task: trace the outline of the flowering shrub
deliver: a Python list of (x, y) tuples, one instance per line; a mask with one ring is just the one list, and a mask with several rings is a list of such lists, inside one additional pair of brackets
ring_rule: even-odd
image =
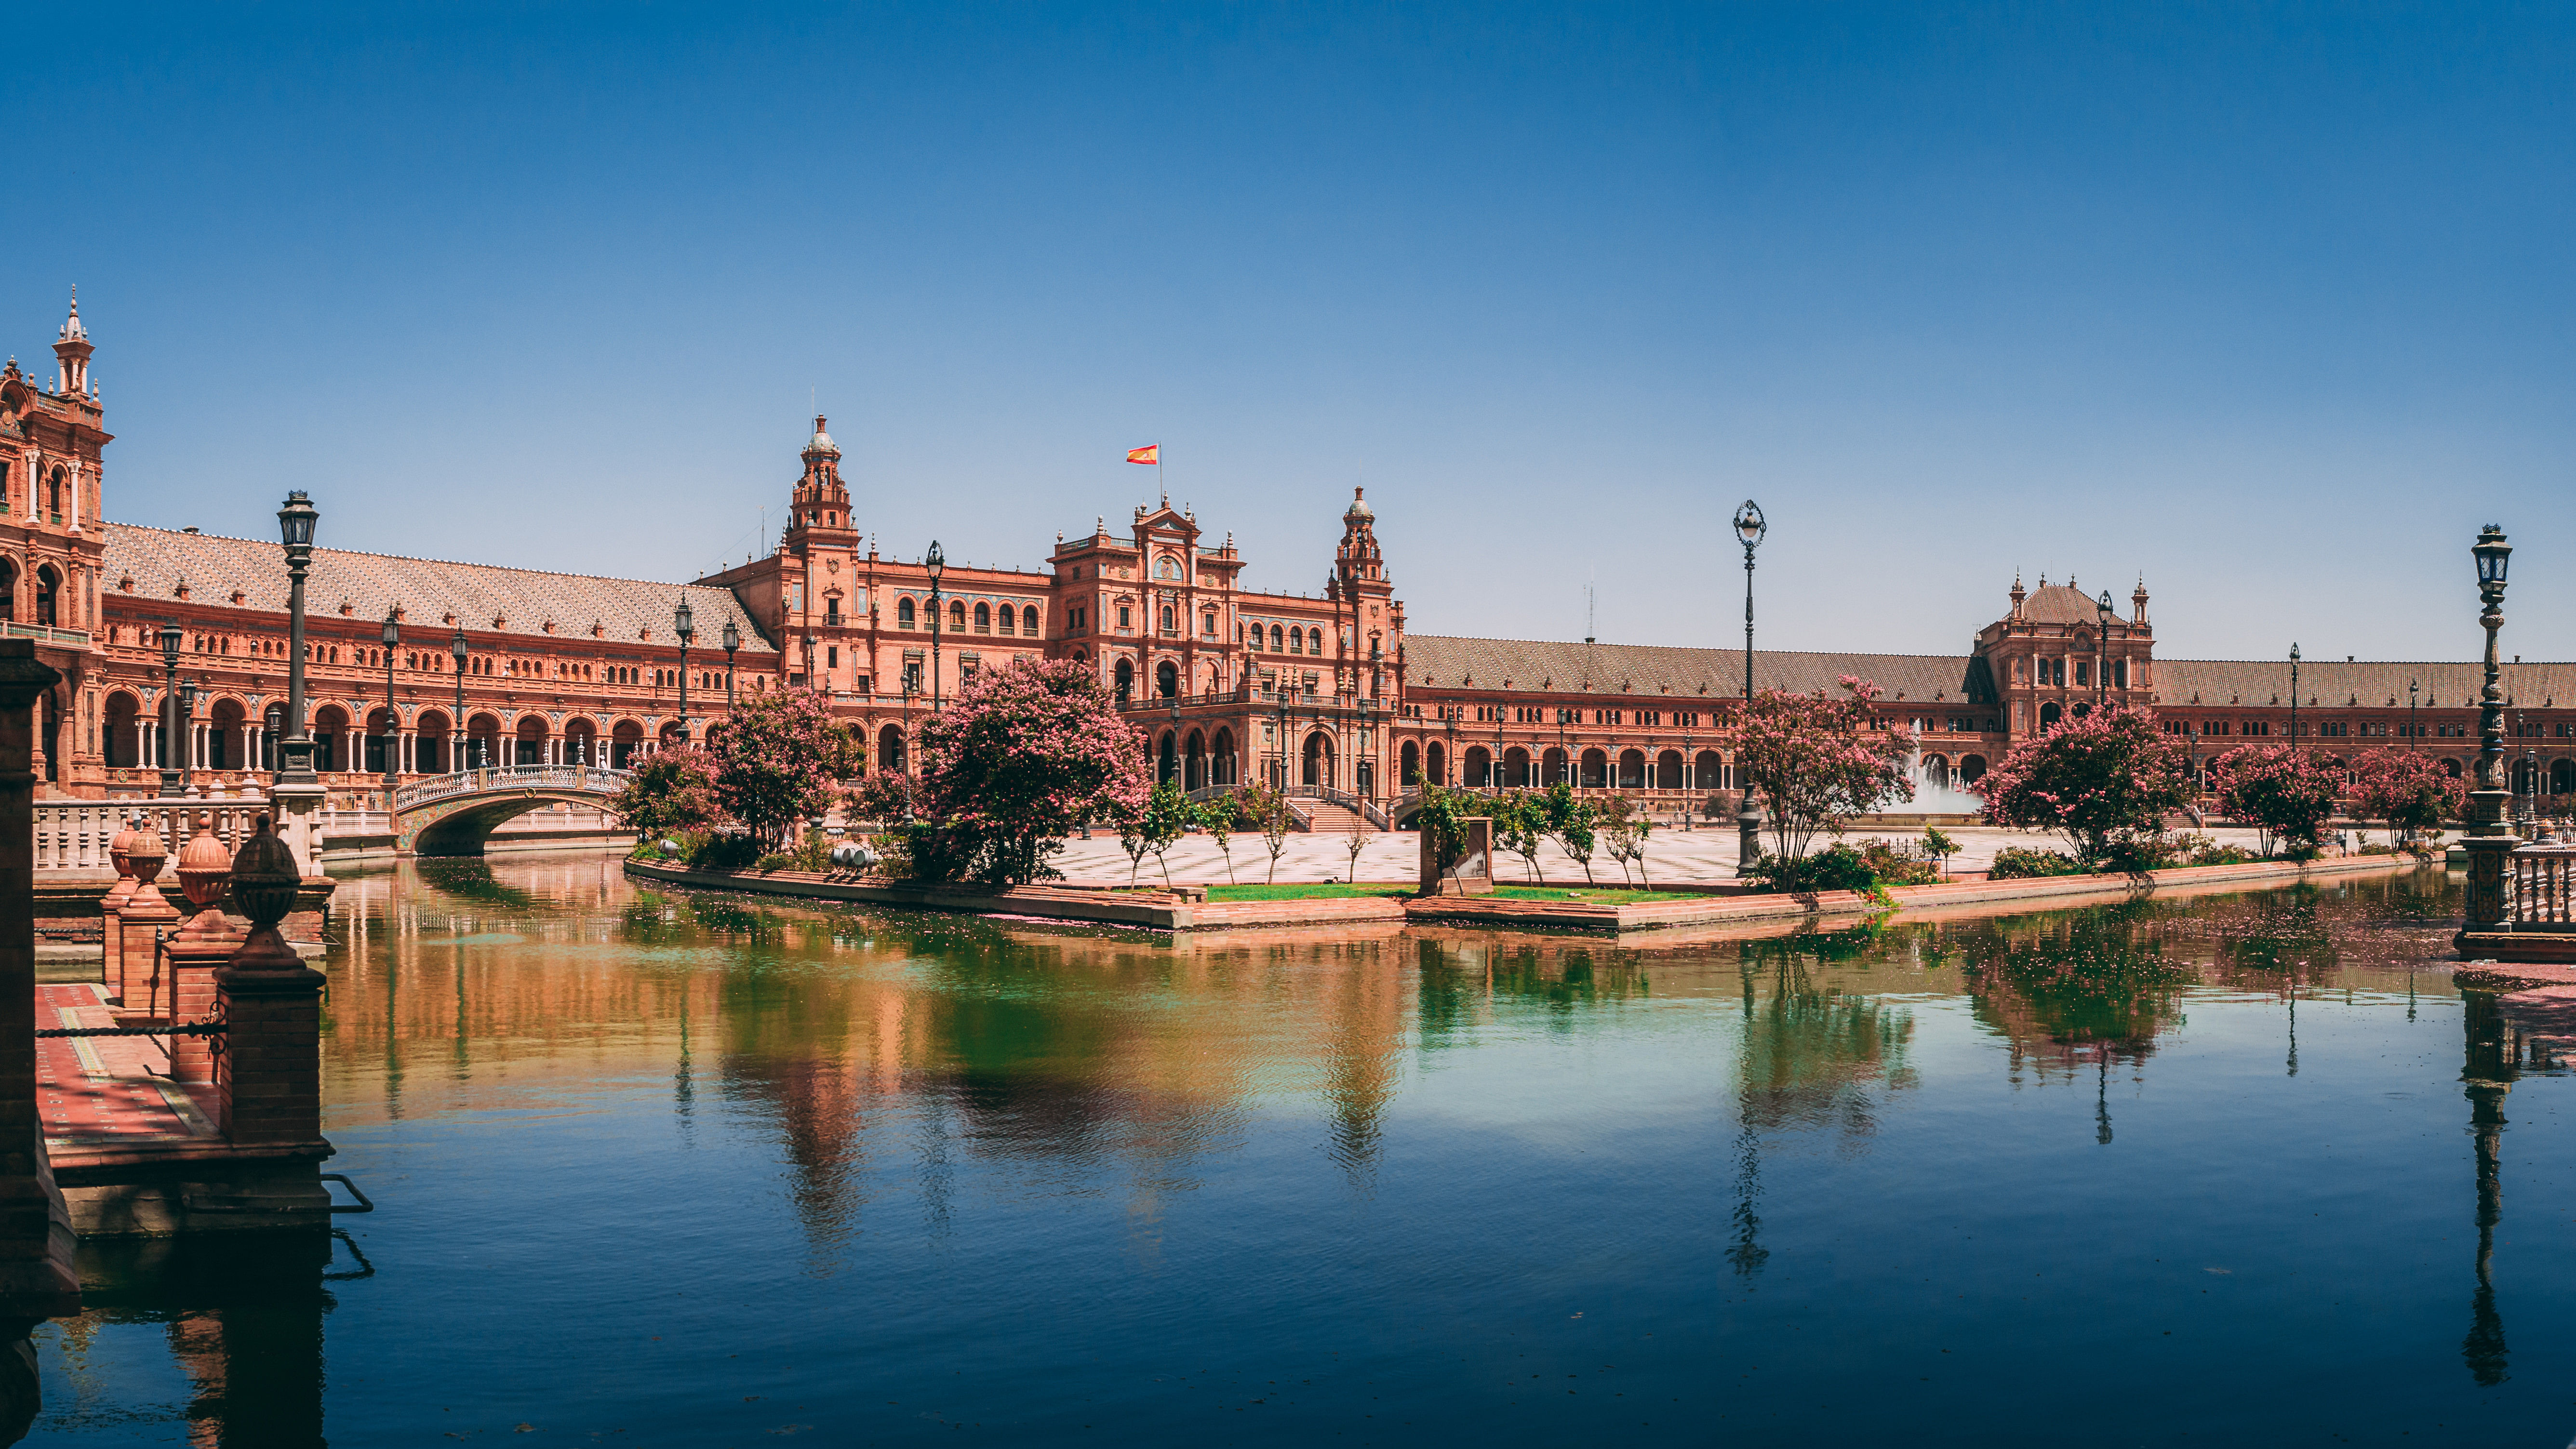
[(1871, 682), (1842, 675), (1840, 697), (1766, 690), (1756, 695), (1749, 710), (1729, 730), (1746, 787), (1762, 796), (1779, 857), (1802, 857), (1818, 830), (1839, 833), (1844, 822), (1888, 802), (1913, 799), (1913, 788), (1904, 764), (1915, 742), (1909, 730), (1877, 728), (1871, 703), (1880, 691)]
[(2308, 858), (2318, 853), (2325, 824), (2332, 818), (2340, 780), (2340, 771), (2317, 760), (2311, 751), (2285, 746), (2241, 746), (2218, 757), (2210, 766), (2224, 814), (2257, 827), (2267, 856), (2277, 848), (2295, 858)]
[(860, 768), (865, 757), (846, 732), (832, 722), (826, 697), (817, 692), (801, 690), (754, 695), (708, 729), (704, 753), (713, 761), (715, 782), (723, 807), (765, 846), (778, 848), (801, 821), (823, 816), (836, 800), (841, 782)]
[(1123, 823), (1143, 814), (1153, 784), (1141, 740), (1088, 669), (1073, 661), (1024, 661), (979, 673), (948, 708), (922, 724), (907, 855), (915, 876), (936, 881), (970, 876), (985, 885), (1000, 886), (1056, 876), (1047, 862), (1068, 832), (1095, 823)]
[[(1984, 798), (1986, 819), (1997, 825), (2052, 832), (2068, 840), (2076, 860), (2089, 868), (2102, 866), (2121, 842), (2160, 830), (2164, 813), (2182, 808), (2190, 797), (2188, 748), (2178, 737), (2163, 735), (2149, 711), (2117, 705), (2082, 718), (2064, 717), (2039, 736), (2019, 744), (1969, 788)], [(2125, 859), (2135, 859), (2136, 851), (2120, 851)]]
[(717, 762), (703, 750), (694, 746), (679, 746), (634, 758), (631, 779), (607, 805), (625, 827), (636, 831), (648, 845), (663, 837), (703, 831), (723, 818), (724, 810), (716, 784)]
[(2018, 847), (2008, 847), (1998, 851), (1989, 870), (1989, 879), (2022, 879), (2085, 874), (2091, 873), (2084, 864), (2066, 853)]
[(2393, 836), (2438, 829), (2447, 821), (2463, 818), (2467, 807), (2467, 783), (2448, 774), (2434, 761), (2415, 751), (2382, 749), (2360, 757), (2354, 764), (2353, 812), (2358, 818), (2382, 820)]

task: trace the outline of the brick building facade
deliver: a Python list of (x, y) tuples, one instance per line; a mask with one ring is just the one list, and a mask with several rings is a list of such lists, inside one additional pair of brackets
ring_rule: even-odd
[[(1253, 589), (1234, 537), (1209, 545), (1191, 509), (1139, 504), (1122, 529), (1057, 539), (1044, 572), (946, 566), (884, 556), (864, 532), (824, 419), (817, 418), (790, 492), (789, 522), (768, 554), (683, 585), (317, 549), (308, 589), (308, 691), (319, 766), (336, 789), (360, 792), (381, 781), (387, 749), (407, 776), (481, 763), (623, 763), (637, 750), (704, 730), (726, 691), (822, 690), (886, 768), (904, 767), (910, 728), (981, 670), (1036, 656), (1084, 662), (1125, 702), (1161, 772), (1195, 790), (1266, 778), (1379, 814), (1416, 778), (1467, 785), (1573, 783), (1702, 803), (1734, 786), (1721, 727), (1744, 687), (1742, 651), (1409, 635), (1367, 503), (1355, 490), (1320, 594)], [(178, 747), (202, 783), (247, 783), (272, 769), (284, 722), (287, 581), (278, 544), (111, 523), (103, 518), (104, 416), (88, 369), (93, 350), (76, 310), (59, 330), (51, 388), (10, 362), (0, 373), (0, 620), (65, 676), (42, 712), (45, 785), (59, 794), (142, 794), (156, 787), (167, 678), (157, 632), (175, 624), (183, 637), (178, 678), (196, 692)], [(2014, 581), (2005, 610), (1958, 655), (1756, 651), (1756, 687), (1830, 691), (1847, 674), (1881, 685), (1880, 718), (1921, 732), (1920, 775), (1936, 790), (1962, 783), (2062, 715), (2122, 701), (2150, 706), (2211, 758), (2238, 742), (2290, 737), (2288, 662), (2157, 660), (2143, 584), (2121, 610), (2073, 585)], [(2300, 737), (2335, 752), (2410, 743), (2465, 771), (2477, 747), (2474, 663), (2303, 662), (2298, 710)], [(2505, 670), (2516, 785), (2544, 795), (2576, 792), (2576, 665), (2516, 663)], [(683, 654), (672, 611), (685, 598), (696, 616), (696, 643)], [(730, 659), (717, 644), (729, 623), (740, 643)]]

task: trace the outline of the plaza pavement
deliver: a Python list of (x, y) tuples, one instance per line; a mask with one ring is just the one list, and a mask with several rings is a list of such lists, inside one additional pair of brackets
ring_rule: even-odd
[[(1265, 842), (1258, 834), (1241, 833), (1231, 836), (1232, 879), (1248, 885), (1274, 879), (1281, 884), (1336, 881), (1411, 882), (1418, 872), (1418, 835), (1409, 831), (1368, 834), (1354, 872), (1343, 835), (1291, 833), (1272, 877)], [(1658, 830), (1649, 840), (1645, 873), (1655, 883), (1712, 882), (1734, 877), (1737, 843), (1733, 829)], [(1227, 861), (1209, 837), (1194, 834), (1173, 845), (1161, 867), (1149, 854), (1136, 874), (1137, 884), (1160, 884), (1167, 866), (1172, 883), (1223, 883), (1229, 880)], [(1053, 863), (1068, 879), (1126, 882), (1130, 865), (1114, 834), (1100, 830), (1088, 840), (1072, 839)], [(2035, 833), (1986, 827), (1948, 827), (1946, 833), (1964, 849), (1949, 862), (1952, 870), (1984, 870), (1997, 851), (2011, 845), (2063, 850), (2063, 841)], [(1548, 885), (1584, 884), (1584, 869), (1551, 843), (1537, 864)], [(1615, 887), (1623, 883), (1621, 866), (1602, 851), (1592, 861), (1592, 883)], [(1529, 883), (1522, 858), (1504, 851), (1496, 862), (1496, 879), (1506, 883)], [(1920, 830), (1856, 829), (1844, 838), (1853, 843), (1874, 837), (1892, 840), (1920, 839)], [(2255, 831), (2217, 826), (2206, 832), (2222, 842), (2255, 848)], [(1819, 837), (1817, 849), (1831, 841)]]

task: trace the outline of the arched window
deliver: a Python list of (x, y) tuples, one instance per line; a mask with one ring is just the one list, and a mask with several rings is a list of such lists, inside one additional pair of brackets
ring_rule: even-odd
[(1007, 636), (1014, 635), (1016, 631), (1016, 615), (1013, 605), (1004, 604), (998, 612), (998, 633)]
[(60, 578), (56, 571), (50, 565), (40, 567), (37, 572), (36, 624), (52, 627), (57, 624), (57, 602)]
[(990, 604), (979, 602), (974, 606), (974, 623), (975, 633), (992, 633), (992, 614)]
[(951, 600), (949, 607), (948, 626), (951, 632), (964, 632), (966, 627), (966, 611), (963, 602)]
[(1442, 742), (1434, 741), (1426, 748), (1426, 778), (1428, 782), (1437, 785), (1446, 784), (1446, 753)]
[(1963, 757), (1959, 763), (1958, 778), (1964, 784), (1972, 784), (1981, 779), (1986, 772), (1987, 763), (1981, 755), (1972, 754)]
[(1304, 652), (1303, 635), (1302, 631), (1292, 630), (1288, 636), (1289, 653), (1302, 655)]
[(1159, 612), (1160, 626), (1167, 634), (1175, 629), (1175, 615), (1174, 610), (1170, 605), (1164, 605)]
[(1022, 606), (1020, 614), (1020, 623), (1022, 631), (1026, 636), (1037, 637), (1040, 633), (1040, 611), (1036, 604)]
[(1170, 698), (1175, 697), (1179, 692), (1179, 679), (1177, 666), (1172, 662), (1167, 660), (1157, 665), (1156, 676), (1157, 689), (1159, 697)]
[(1308, 634), (1309, 653), (1320, 655), (1324, 652), (1323, 642), (1320, 629), (1309, 629)]
[(1269, 628), (1269, 647), (1272, 652), (1284, 652), (1283, 628), (1274, 624)]
[(1408, 739), (1401, 747), (1399, 759), (1399, 781), (1406, 787), (1422, 784), (1420, 773), (1420, 750), (1417, 742)]
[(2055, 701), (2042, 704), (2039, 717), (2041, 726), (2044, 730), (2057, 724), (2061, 716), (2060, 706)]
[(914, 600), (908, 597), (899, 598), (897, 611), (899, 628), (909, 630), (916, 627), (916, 608)]
[(64, 468), (56, 467), (50, 476), (49, 511), (53, 516), (53, 521), (59, 522), (63, 508), (67, 476)]
[(1114, 691), (1119, 701), (1123, 704), (1132, 697), (1134, 686), (1134, 666), (1131, 660), (1121, 658), (1116, 663), (1114, 673)]
[(900, 728), (894, 724), (886, 724), (879, 731), (879, 763), (881, 770), (900, 771), (905, 768), (905, 740)]
[(1175, 736), (1167, 730), (1161, 737), (1159, 749), (1158, 772), (1157, 779), (1161, 782), (1174, 782), (1178, 771), (1178, 757)]

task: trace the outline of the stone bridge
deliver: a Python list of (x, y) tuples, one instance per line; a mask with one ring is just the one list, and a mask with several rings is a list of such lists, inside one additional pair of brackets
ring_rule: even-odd
[(395, 792), (393, 824), (397, 854), (438, 856), (479, 855), (492, 828), (513, 817), (559, 803), (603, 808), (633, 778), (630, 771), (583, 766), (522, 766), (462, 771), (402, 786)]

